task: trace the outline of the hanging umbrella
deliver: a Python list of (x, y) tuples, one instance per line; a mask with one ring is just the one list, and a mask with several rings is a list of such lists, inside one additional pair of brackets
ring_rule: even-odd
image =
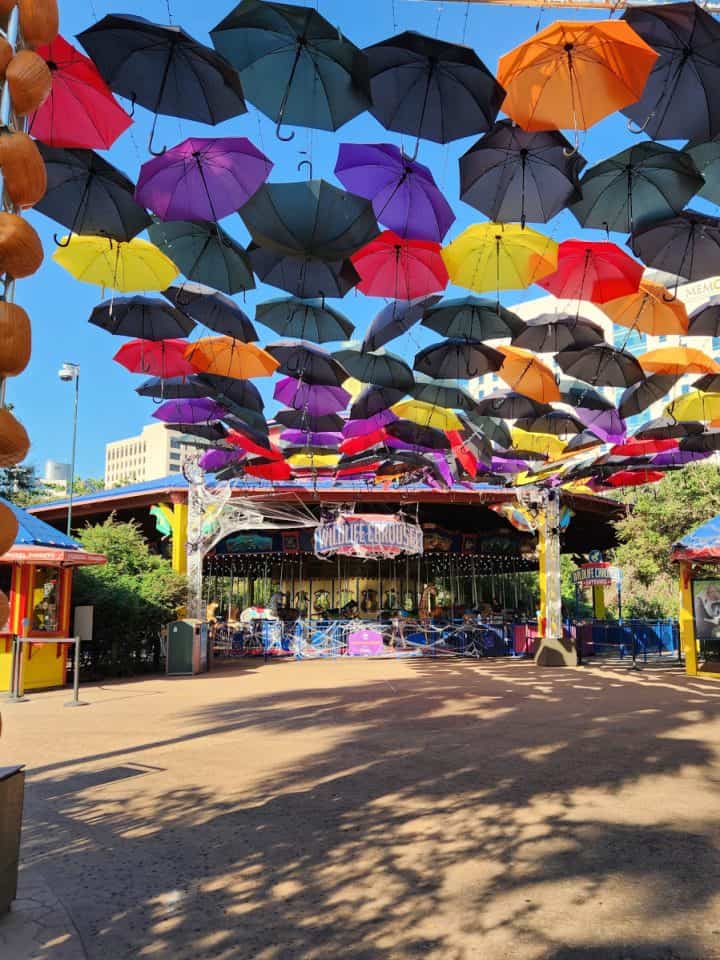
[(660, 417), (652, 420), (643, 425), (634, 435), (634, 439), (640, 440), (657, 439), (681, 439), (685, 437), (698, 435), (704, 431), (704, 425), (699, 421), (678, 421), (671, 417)]
[(342, 434), (338, 432), (318, 431), (314, 431), (299, 429), (286, 429), (280, 435), (280, 440), (285, 443), (295, 446), (302, 446), (318, 448), (331, 448), (336, 451), (342, 440)]
[(470, 226), (442, 250), (442, 254), (450, 279), (457, 285), (480, 292), (492, 290), (517, 289), (527, 287), (557, 270), (558, 245), (552, 240), (533, 230), (514, 224), (483, 223)]
[(512, 340), (512, 345), (538, 353), (556, 353), (565, 349), (577, 349), (604, 342), (604, 332), (598, 324), (576, 315), (564, 314), (544, 314), (528, 320), (525, 329)]
[(635, 102), (639, 98), (658, 55), (626, 22), (608, 20), (577, 22), (560, 20), (550, 25), (499, 59), (498, 79), (507, 92), (502, 108), (512, 120), (525, 130), (586, 129), (617, 110)]
[(688, 316), (685, 306), (681, 300), (672, 294), (662, 285), (643, 278), (640, 282), (637, 292), (602, 304), (602, 309), (614, 323), (655, 336), (684, 334), (688, 332)]
[(265, 351), (254, 344), (241, 342), (224, 336), (202, 338), (188, 345), (186, 351), (186, 357), (196, 372), (213, 374), (238, 379), (247, 379), (263, 377), (272, 375), (278, 367), (278, 361)]
[(686, 452), (699, 452), (716, 451), (720, 450), (720, 429), (709, 429), (701, 434), (682, 439), (679, 443), (679, 450)]
[(637, 359), (644, 371), (650, 373), (665, 374), (673, 376), (682, 376), (686, 374), (720, 374), (720, 365), (701, 351), (693, 348), (677, 346), (657, 349), (638, 356)]
[(624, 388), (644, 379), (643, 369), (633, 355), (626, 351), (616, 349), (606, 344), (602, 344), (578, 350), (561, 351), (556, 357), (556, 362), (563, 372), (593, 386), (611, 386)]
[(382, 410), (376, 414), (365, 419), (348, 419), (344, 424), (342, 428), (342, 433), (344, 438), (350, 438), (366, 436), (384, 428), (387, 424), (401, 418), (391, 410)]
[(677, 376), (671, 376), (660, 374), (653, 374), (644, 379), (639, 381), (625, 389), (618, 404), (618, 410), (622, 418), (628, 418), (642, 412), (663, 398), (679, 379)]
[(147, 229), (151, 240), (175, 262), (189, 280), (194, 280), (229, 294), (255, 289), (253, 273), (245, 249), (216, 224), (203, 221), (175, 221), (167, 223), (156, 221)]
[(193, 220), (218, 221), (239, 209), (260, 187), (267, 179), (274, 164), (245, 137), (226, 137), (222, 138), (190, 138), (142, 165), (135, 195), (138, 202), (154, 212), (162, 221), (188, 221)]
[(536, 418), (553, 410), (549, 404), (539, 402), (523, 394), (512, 391), (504, 391), (489, 394), (479, 399), (474, 408), (479, 415), (494, 417), (506, 420), (514, 420), (518, 418)]
[(460, 198), (496, 222), (547, 222), (572, 202), (581, 198), (578, 177), (586, 161), (558, 131), (527, 132), (507, 118), (499, 121), (460, 158)]
[(422, 318), (425, 311), (440, 300), (440, 296), (427, 296), (408, 301), (402, 300), (393, 300), (379, 311), (372, 320), (363, 341), (364, 348), (371, 350), (377, 349), (404, 333)]
[(689, 336), (707, 336), (715, 338), (720, 336), (720, 296), (713, 296), (690, 314), (687, 332)]
[(349, 376), (348, 372), (335, 357), (320, 347), (309, 342), (286, 340), (267, 345), (267, 352), (279, 362), (277, 373), (301, 380), (305, 383), (340, 387)]
[(141, 396), (164, 400), (208, 396), (207, 388), (196, 375), (172, 377), (164, 380), (156, 376), (147, 379), (139, 386), (135, 388), (135, 392)]
[(347, 456), (354, 456), (368, 451), (369, 450), (387, 446), (387, 434), (383, 427), (377, 427), (367, 432), (350, 436), (345, 436), (338, 448), (340, 452)]
[(317, 453), (310, 451), (303, 450), (295, 453), (290, 453), (287, 461), (289, 465), (296, 469), (300, 468), (321, 469), (332, 469), (338, 465), (340, 458), (338, 454), (328, 454), (326, 450)]
[(48, 183), (45, 195), (35, 205), (35, 209), (68, 228), (72, 233), (104, 236), (119, 241), (129, 241), (152, 222), (145, 209), (137, 204), (133, 196), (134, 185), (125, 175), (92, 150), (78, 149), (62, 149), (37, 143), (47, 170)]
[[(387, 411), (395, 403), (403, 398), (408, 391), (386, 386), (379, 386), (371, 384), (363, 389), (359, 395), (355, 398), (350, 408), (349, 417), (355, 420), (362, 420), (374, 416), (383, 411)], [(414, 389), (413, 383), (408, 390)]]
[(496, 350), (478, 341), (457, 338), (445, 340), (431, 345), (417, 352), (413, 365), (415, 369), (429, 376), (445, 379), (460, 379), (467, 380), (499, 370), (503, 362), (503, 356)]
[(320, 343), (347, 339), (354, 330), (354, 325), (342, 313), (320, 299), (303, 300), (294, 297), (271, 300), (258, 304), (256, 308), (256, 319), (282, 336), (295, 337)]
[(537, 459), (538, 457), (555, 459), (565, 450), (565, 443), (555, 435), (544, 433), (532, 433), (515, 426), (511, 431), (512, 445), (510, 453), (523, 459)]
[(716, 393), (703, 392), (692, 390), (666, 405), (665, 414), (679, 420), (698, 420), (706, 422), (720, 419), (720, 392)]
[(204, 387), (208, 395), (230, 409), (241, 408), (246, 412), (250, 410), (258, 413), (262, 412), (264, 405), (260, 392), (250, 380), (239, 380), (234, 378), (208, 373), (203, 373), (194, 378), (198, 384)]
[(252, 323), (242, 309), (228, 296), (202, 284), (184, 280), (165, 289), (162, 294), (182, 313), (215, 332), (247, 342), (258, 340), (258, 336)]
[(304, 411), (313, 416), (324, 415), (345, 409), (350, 399), (350, 394), (341, 387), (335, 387), (302, 383), (290, 377), (278, 381), (274, 389), (273, 398), (297, 411)]
[(90, 323), (113, 334), (153, 341), (186, 337), (195, 327), (194, 321), (160, 299), (139, 295), (128, 297), (120, 297), (103, 301), (94, 308), (89, 319)]
[(246, 461), (243, 466), (244, 471), (247, 475), (273, 482), (280, 482), (284, 480), (290, 480), (292, 477), (292, 468), (283, 460), (268, 461), (262, 458), (252, 460)]
[(713, 451), (709, 450), (703, 451), (675, 450), (658, 454), (652, 458), (651, 463), (652, 467), (665, 468), (680, 467), (692, 462), (706, 459), (711, 456)]
[(505, 92), (474, 51), (468, 47), (445, 42), (410, 30), (366, 48), (371, 82), (372, 100), (370, 111), (386, 129), (417, 138), (415, 154), (421, 138), (444, 144), (486, 131), (494, 122)]
[(621, 487), (642, 485), (657, 482), (663, 479), (664, 474), (660, 471), (644, 469), (646, 470), (625, 470), (616, 472), (612, 474), (607, 478), (606, 483), (611, 486), (616, 488)]
[(566, 449), (567, 453), (590, 449), (602, 445), (603, 440), (591, 431), (587, 429), (573, 436), (567, 444)]
[(222, 406), (227, 407), (229, 412), (226, 413), (223, 418), (226, 424), (231, 428), (242, 431), (251, 430), (256, 434), (268, 438), (269, 436), (269, 427), (267, 421), (262, 413), (229, 403), (223, 401)]
[(199, 465), (205, 472), (215, 473), (227, 467), (231, 464), (236, 464), (240, 462), (243, 455), (236, 450), (214, 449), (208, 449), (200, 456)]
[(458, 380), (440, 380), (428, 377), (420, 373), (415, 373), (415, 384), (410, 388), (410, 394), (418, 400), (439, 407), (448, 409), (469, 410), (475, 406), (475, 400), (461, 385)]
[(106, 288), (125, 292), (159, 290), (166, 288), (178, 275), (179, 271), (174, 263), (152, 244), (140, 238), (135, 238), (125, 243), (98, 236), (81, 236), (73, 235), (67, 243), (63, 242), (53, 255), (53, 260), (77, 279)]
[(515, 475), (529, 469), (529, 462), (509, 455), (507, 457), (497, 454), (492, 456), (491, 465), (492, 472)]
[(720, 393), (720, 375), (706, 375), (699, 378), (692, 385), (695, 391)]
[(450, 442), (443, 431), (426, 425), (422, 426), (412, 421), (404, 420), (397, 420), (387, 425), (385, 429), (388, 436), (411, 446), (429, 450), (441, 450), (450, 449)]
[(197, 42), (180, 27), (160, 25), (138, 16), (111, 14), (76, 36), (113, 91), (145, 107), (155, 114), (149, 145), (151, 150), (158, 113), (214, 125), (246, 112), (239, 75), (226, 60), (211, 49)]
[(580, 381), (565, 378), (561, 378), (558, 384), (559, 388), (561, 401), (573, 407), (581, 407), (586, 409), (607, 410), (614, 408), (612, 402), (590, 386)]
[(37, 48), (36, 52), (47, 62), (52, 78), (52, 88), (49, 96), (29, 119), (28, 132), (38, 140), (49, 146), (61, 148), (108, 149), (131, 124), (132, 119), (113, 98), (112, 93), (92, 61), (73, 47), (62, 36), (57, 36), (51, 43)]
[(294, 257), (268, 250), (251, 243), (247, 251), (254, 273), (263, 281), (302, 298), (342, 297), (360, 282), (360, 277), (350, 260), (328, 261), (311, 257)]
[(429, 168), (408, 158), (399, 148), (391, 144), (360, 144), (344, 143), (340, 145), (335, 171), (336, 176), (348, 190), (371, 201), (377, 220), (403, 239), (427, 240), (440, 244), (456, 217), (437, 186)]
[(124, 344), (112, 358), (132, 373), (143, 373), (165, 379), (190, 375), (196, 372), (184, 356), (188, 345), (185, 340), (175, 339), (160, 341), (136, 340)]
[(221, 422), (206, 424), (166, 424), (166, 428), (174, 432), (179, 432), (215, 443), (225, 440), (230, 433)]
[(227, 411), (220, 404), (209, 398), (170, 399), (164, 403), (153, 412), (152, 416), (165, 422), (180, 423), (200, 423), (218, 420), (223, 418)]
[(594, 433), (604, 441), (616, 443), (623, 441), (626, 435), (625, 425), (616, 409), (613, 407), (607, 410), (598, 410), (582, 408), (575, 408), (574, 413), (590, 431)]
[(413, 375), (408, 365), (398, 356), (383, 348), (373, 351), (365, 350), (359, 341), (347, 341), (334, 355), (350, 374), (362, 383), (402, 390), (404, 395), (413, 385)]
[(559, 400), (560, 395), (554, 374), (551, 369), (534, 356), (532, 352), (513, 346), (499, 346), (498, 351), (504, 357), (498, 375), (513, 390), (523, 394), (541, 403), (547, 403)]
[(519, 418), (516, 422), (515, 426), (532, 433), (551, 434), (557, 436), (577, 435), (583, 432), (584, 424), (576, 416), (560, 411), (553, 410), (536, 417)]
[(499, 418), (481, 415), (473, 410), (469, 410), (466, 415), (467, 420), (487, 439), (502, 448), (509, 448), (512, 444), (512, 440), (509, 427)]
[(629, 242), (632, 251), (648, 265), (690, 281), (702, 280), (716, 275), (720, 245), (720, 219), (691, 210), (685, 210), (681, 214), (650, 225), (632, 234)]
[(449, 410), (415, 399), (408, 399), (394, 404), (390, 411), (399, 418), (426, 427), (430, 427), (442, 431), (453, 431), (463, 429), (463, 424), (456, 414)]
[(441, 291), (447, 286), (448, 276), (439, 244), (420, 240), (405, 240), (391, 231), (385, 231), (353, 255), (350, 259), (361, 278), (357, 288), (367, 296), (381, 296), (401, 300), (410, 300)]
[(641, 96), (627, 104), (622, 112), (653, 139), (669, 140), (694, 138), (710, 139), (720, 130), (720, 99), (717, 94), (720, 77), (720, 24), (697, 4), (687, 2), (627, 9), (623, 19), (659, 54)]
[(643, 274), (643, 265), (630, 257), (614, 244), (607, 242), (596, 242), (580, 240), (566, 240), (559, 245), (557, 271), (538, 280), (539, 285), (557, 297), (567, 299), (587, 300), (599, 304), (636, 292)]
[(277, 412), (273, 417), (277, 422), (290, 429), (301, 429), (316, 432), (324, 432), (328, 431), (336, 433), (342, 431), (346, 421), (337, 414), (333, 413), (322, 415), (311, 415), (306, 410), (284, 409)]
[(690, 140), (683, 149), (692, 158), (704, 180), (703, 186), (698, 190), (697, 195), (716, 204), (720, 203), (720, 140), (716, 138), (708, 141), (698, 140)]
[(460, 298), (442, 300), (436, 305), (430, 305), (425, 310), (421, 324), (447, 337), (456, 338), (464, 338), (483, 341), (518, 336), (525, 328), (525, 323), (516, 314), (495, 302), (471, 296)]

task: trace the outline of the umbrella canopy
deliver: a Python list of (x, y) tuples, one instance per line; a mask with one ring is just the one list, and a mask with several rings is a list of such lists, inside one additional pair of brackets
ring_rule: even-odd
[(413, 385), (413, 373), (402, 358), (384, 348), (373, 351), (367, 351), (359, 341), (347, 341), (334, 355), (350, 374), (362, 383), (397, 389), (407, 393)]
[(94, 308), (89, 319), (90, 323), (113, 334), (153, 341), (186, 337), (195, 327), (194, 321), (162, 300), (141, 295), (121, 297), (103, 301)]
[(255, 344), (241, 342), (230, 337), (218, 336), (202, 338), (188, 345), (186, 351), (186, 357), (194, 371), (239, 379), (247, 379), (271, 376), (279, 366), (278, 361)]
[(205, 451), (200, 458), (199, 464), (201, 468), (207, 472), (214, 473), (227, 467), (233, 463), (238, 463), (243, 456), (238, 450), (229, 450), (212, 448)]
[(671, 439), (681, 439), (688, 436), (694, 436), (704, 432), (704, 425), (699, 421), (678, 421), (671, 417), (660, 417), (645, 423), (634, 435), (634, 439), (641, 440), (658, 439), (662, 440)]
[(482, 416), (487, 416), (510, 420), (521, 418), (527, 418), (534, 419), (553, 410), (549, 404), (539, 402), (525, 395), (512, 391), (504, 391), (489, 394), (479, 399), (475, 406), (476, 413)]
[(322, 415), (313, 415), (305, 410), (283, 409), (274, 414), (274, 419), (285, 427), (292, 429), (302, 429), (308, 431), (319, 431), (324, 432), (329, 431), (334, 433), (341, 432), (346, 421), (337, 414), (333, 413)]
[(578, 176), (586, 162), (559, 131), (527, 132), (507, 118), (499, 121), (460, 158), (461, 199), (482, 212), (495, 222), (546, 222), (580, 196)]
[(538, 284), (558, 298), (585, 300), (600, 304), (637, 291), (643, 272), (643, 265), (630, 257), (614, 244), (607, 242), (596, 242), (580, 240), (565, 240), (559, 246), (557, 268), (555, 272), (538, 280)]
[(670, 468), (683, 466), (690, 462), (706, 459), (712, 455), (712, 451), (698, 451), (676, 450), (661, 453), (654, 456), (650, 461), (652, 466), (660, 468), (670, 467)]
[(491, 290), (517, 289), (529, 286), (557, 270), (558, 243), (529, 228), (523, 228), (517, 224), (498, 224), (490, 222), (470, 226), (442, 250), (442, 254), (450, 279), (457, 285), (480, 292)]
[(369, 350), (377, 349), (404, 333), (422, 318), (425, 310), (431, 307), (440, 300), (440, 296), (430, 296), (408, 301), (392, 301), (380, 310), (373, 319), (363, 341), (363, 346)]
[(494, 443), (499, 447), (504, 448), (509, 448), (512, 444), (512, 440), (509, 427), (500, 419), (496, 417), (484, 416), (479, 414), (473, 410), (469, 410), (466, 415), (468, 421), (474, 427), (488, 440)]
[(603, 440), (590, 430), (586, 429), (576, 435), (569, 440), (565, 449), (567, 453), (590, 449), (594, 447), (602, 445)]
[(582, 226), (628, 233), (680, 212), (688, 201), (703, 187), (704, 180), (692, 159), (688, 154), (657, 143), (643, 142), (619, 153), (590, 168), (581, 179), (581, 197), (569, 208)]
[(646, 279), (642, 279), (636, 292), (602, 304), (602, 309), (614, 323), (655, 336), (684, 334), (688, 332), (688, 316), (685, 306), (681, 300), (669, 292), (666, 287)]
[[(371, 385), (364, 388), (354, 400), (350, 408), (349, 417), (356, 420), (366, 419), (389, 409), (395, 403), (403, 398), (408, 390), (385, 386)], [(414, 389), (414, 384), (410, 384), (409, 390)]]
[(531, 433), (551, 434), (557, 436), (577, 435), (583, 432), (585, 428), (583, 422), (571, 414), (553, 410), (536, 417), (519, 418), (514, 425)]
[(690, 140), (683, 149), (690, 155), (704, 179), (704, 183), (697, 195), (716, 204), (720, 203), (720, 140), (714, 139), (709, 141), (699, 140)]
[(283, 375), (290, 376), (310, 384), (333, 386), (340, 387), (350, 374), (335, 357), (320, 347), (309, 342), (286, 340), (267, 345), (267, 352), (279, 362), (277, 372)]
[(371, 81), (372, 103), (370, 111), (386, 129), (439, 143), (446, 143), (486, 131), (494, 123), (505, 92), (474, 51), (468, 47), (449, 43), (410, 30), (366, 48)]
[(385, 231), (353, 255), (351, 261), (361, 277), (358, 288), (364, 295), (389, 297), (400, 300), (410, 300), (441, 291), (447, 286), (448, 276), (439, 244), (420, 240), (406, 240), (391, 231)]
[(690, 314), (687, 332), (690, 336), (709, 336), (714, 338), (720, 336), (720, 296), (714, 296)]
[(271, 300), (258, 304), (256, 308), (256, 319), (282, 336), (295, 337), (320, 343), (348, 339), (355, 327), (346, 316), (320, 299), (305, 300), (291, 297)]
[(410, 388), (410, 394), (418, 400), (436, 406), (448, 409), (471, 410), (475, 405), (475, 400), (460, 384), (457, 380), (440, 380), (428, 377), (420, 373), (415, 373), (415, 384)]
[(172, 430), (213, 442), (218, 442), (228, 438), (229, 432), (226, 427), (220, 422), (215, 422), (206, 424), (166, 424), (167, 429)]
[(227, 411), (220, 404), (209, 398), (186, 398), (184, 399), (172, 399), (165, 402), (153, 412), (152, 416), (165, 422), (178, 423), (200, 423), (218, 420), (223, 418)]
[(397, 420), (387, 425), (385, 429), (389, 438), (394, 438), (401, 441), (405, 444), (427, 450), (445, 450), (450, 449), (450, 442), (443, 430), (435, 429), (431, 426), (421, 426), (414, 422), (406, 420)]
[(295, 410), (304, 411), (313, 416), (319, 416), (344, 410), (350, 399), (350, 394), (342, 388), (302, 383), (290, 377), (285, 377), (275, 385), (273, 396), (278, 401)]
[(564, 373), (586, 382), (593, 386), (611, 386), (624, 388), (644, 379), (644, 371), (635, 357), (627, 351), (615, 349), (606, 343), (577, 350), (563, 351), (557, 355), (556, 361)]
[(250, 380), (241, 380), (209, 373), (203, 373), (193, 378), (198, 384), (206, 389), (206, 395), (210, 396), (229, 409), (237, 410), (242, 408), (244, 417), (249, 411), (261, 413), (264, 405), (260, 392)]
[(301, 256), (289, 256), (265, 249), (251, 243), (247, 251), (253, 270), (261, 280), (297, 296), (303, 298), (342, 297), (360, 282), (360, 277), (350, 260), (328, 261), (317, 258)]
[(274, 164), (245, 137), (227, 137), (223, 138), (190, 138), (142, 165), (135, 195), (138, 202), (153, 211), (161, 220), (184, 221), (193, 220), (216, 221), (236, 211), (251, 197), (267, 179)]
[(140, 238), (135, 238), (127, 242), (119, 242), (103, 237), (74, 235), (53, 253), (53, 260), (79, 280), (106, 288), (126, 292), (165, 289), (178, 275), (179, 271), (175, 264), (154, 245)]
[(37, 143), (45, 164), (48, 180), (46, 193), (35, 205), (35, 209), (63, 225), (73, 233), (103, 236), (119, 241), (129, 241), (152, 222), (145, 209), (136, 202), (133, 195), (134, 186), (128, 177), (92, 150), (56, 148)]
[(648, 265), (691, 281), (704, 279), (716, 275), (720, 245), (720, 219), (690, 210), (686, 210), (680, 214), (651, 225), (632, 234), (630, 244), (632, 251)]
[(547, 403), (559, 400), (560, 395), (555, 377), (552, 370), (535, 357), (532, 352), (513, 346), (503, 346), (497, 348), (504, 358), (499, 371), (499, 376), (511, 389), (523, 394), (541, 403)]
[(164, 380), (157, 376), (151, 377), (135, 388), (135, 392), (141, 396), (164, 400), (184, 398), (203, 397), (208, 395), (208, 388), (199, 379), (197, 375), (171, 377)]
[(142, 340), (133, 340), (125, 344), (116, 352), (113, 359), (132, 373), (148, 374), (164, 379), (186, 376), (195, 373), (194, 369), (184, 356), (188, 345), (185, 340), (172, 339), (157, 342)]
[(565, 349), (576, 349), (604, 342), (604, 332), (598, 324), (581, 317), (568, 314), (544, 314), (528, 320), (525, 330), (513, 338), (512, 345), (538, 353), (556, 353)]
[(690, 452), (697, 452), (716, 451), (720, 450), (720, 429), (710, 429), (701, 434), (682, 439), (679, 443), (679, 447), (681, 451)]
[(607, 410), (601, 410), (581, 408), (577, 408), (573, 411), (589, 430), (606, 442), (620, 442), (625, 439), (626, 433), (625, 425), (616, 409), (613, 407)]
[(443, 431), (462, 430), (463, 424), (456, 414), (449, 410), (415, 399), (408, 399), (394, 404), (391, 410), (397, 417), (422, 426), (426, 426)]
[(277, 124), (278, 134), (283, 123), (334, 131), (369, 107), (371, 98), (366, 59), (355, 45), (313, 8), (260, 0), (242, 0), (210, 33), (214, 45), (239, 71), (247, 99)]
[(684, 2), (633, 8), (625, 12), (624, 19), (659, 55), (640, 97), (626, 106), (623, 113), (635, 122), (653, 139), (712, 138), (720, 129), (720, 94), (717, 89), (720, 78), (720, 24), (696, 3)]
[(163, 291), (163, 295), (182, 313), (208, 328), (224, 335), (248, 342), (257, 340), (258, 336), (252, 323), (242, 309), (228, 296), (202, 284), (189, 281), (185, 281), (179, 284), (174, 284)]
[(286, 429), (280, 435), (280, 440), (294, 446), (301, 446), (319, 448), (331, 448), (336, 451), (342, 440), (342, 434), (338, 432), (318, 431), (313, 431), (305, 429)]
[(490, 340), (518, 336), (525, 328), (525, 323), (514, 313), (496, 302), (470, 296), (462, 298), (447, 299), (425, 308), (422, 325), (447, 337), (480, 340)]
[(454, 213), (437, 186), (429, 168), (409, 158), (393, 144), (359, 144), (345, 143), (340, 145), (335, 173), (342, 184), (350, 191), (371, 201), (377, 220), (403, 239), (423, 240), (440, 243), (456, 218)]
[(706, 375), (693, 382), (693, 387), (695, 391), (720, 393), (720, 375)]
[(216, 224), (204, 221), (176, 221), (165, 223), (156, 220), (147, 230), (151, 240), (172, 259), (189, 280), (194, 280), (229, 294), (255, 289), (253, 271), (244, 248)]
[[(557, 436), (551, 434), (530, 432), (514, 426), (511, 431), (512, 446), (510, 451), (513, 456), (519, 456), (524, 459), (548, 458), (555, 459), (563, 452), (565, 445)], [(518, 454), (518, 450), (523, 452)]]
[(675, 384), (679, 378), (675, 376), (671, 376), (660, 374), (653, 374), (644, 379), (639, 381), (625, 389), (618, 404), (618, 410), (621, 417), (625, 419), (642, 412), (664, 397)]
[(501, 353), (479, 341), (451, 338), (431, 345), (416, 353), (413, 368), (431, 377), (468, 380), (499, 370), (503, 362), (503, 357)]
[(609, 485), (616, 488), (620, 487), (635, 486), (658, 482), (663, 478), (664, 474), (658, 470), (640, 469), (634, 470), (625, 470), (616, 472), (610, 475), (605, 482)]
[(585, 409), (606, 410), (613, 409), (613, 403), (596, 390), (583, 382), (566, 378), (561, 378), (559, 384), (560, 397), (562, 402), (573, 407), (580, 407)]
[(677, 346), (657, 349), (638, 356), (638, 361), (643, 369), (649, 373), (666, 374), (673, 376), (680, 376), (693, 373), (698, 374), (720, 374), (720, 365), (701, 351), (693, 348)]
[(658, 55), (626, 22), (608, 20), (577, 22), (560, 20), (550, 25), (502, 57), (499, 62), (498, 79), (508, 92), (501, 108), (524, 130), (586, 129), (617, 110), (635, 102), (639, 98)]
[(52, 84), (50, 95), (29, 119), (28, 132), (38, 140), (51, 147), (95, 149), (108, 149), (132, 123), (131, 117), (120, 107), (93, 62), (67, 42), (63, 37), (57, 36), (51, 43), (37, 48), (36, 52), (46, 61), (51, 72)]

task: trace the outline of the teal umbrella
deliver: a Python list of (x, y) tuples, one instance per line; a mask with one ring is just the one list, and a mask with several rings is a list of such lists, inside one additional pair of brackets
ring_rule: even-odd
[(382, 348), (372, 351), (364, 350), (360, 341), (347, 341), (333, 355), (353, 377), (364, 383), (382, 387), (388, 387), (407, 392), (411, 389), (414, 380), (412, 371), (402, 358)]
[(256, 320), (262, 323), (282, 336), (302, 339), (320, 343), (347, 339), (353, 333), (354, 325), (342, 313), (329, 305), (322, 299), (303, 299), (295, 297), (272, 299), (256, 306)]
[(469, 411), (475, 407), (476, 402), (457, 380), (437, 380), (420, 373), (415, 373), (415, 385), (409, 389), (410, 395), (421, 401), (440, 407), (448, 409)]
[(216, 224), (203, 221), (184, 221), (162, 222), (157, 220), (147, 229), (152, 242), (169, 257), (189, 280), (194, 280), (228, 294), (254, 289), (255, 285), (252, 270), (245, 249)]
[(526, 325), (517, 315), (496, 302), (473, 296), (468, 296), (460, 298), (445, 299), (425, 310), (421, 324), (449, 338), (464, 338), (474, 340), (487, 340), (516, 337), (525, 329)]
[(683, 149), (688, 153), (696, 165), (705, 182), (697, 195), (716, 204), (720, 204), (720, 140), (716, 139), (709, 141), (689, 141)]

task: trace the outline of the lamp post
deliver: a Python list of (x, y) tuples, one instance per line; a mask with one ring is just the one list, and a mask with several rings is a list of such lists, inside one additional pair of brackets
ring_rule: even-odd
[(74, 382), (75, 387), (72, 443), (71, 468), (69, 486), (69, 498), (67, 518), (67, 536), (71, 535), (73, 495), (75, 472), (78, 414), (79, 388), (80, 365), (76, 363), (64, 362), (58, 372), (59, 379), (64, 382)]

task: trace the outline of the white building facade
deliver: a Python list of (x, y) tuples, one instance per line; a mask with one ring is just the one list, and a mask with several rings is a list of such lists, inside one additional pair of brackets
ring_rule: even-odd
[(181, 471), (183, 462), (186, 457), (206, 450), (211, 444), (207, 441), (168, 429), (161, 422), (144, 427), (140, 435), (106, 443), (105, 454), (105, 472), (104, 479), (106, 488), (124, 484), (159, 479)]

